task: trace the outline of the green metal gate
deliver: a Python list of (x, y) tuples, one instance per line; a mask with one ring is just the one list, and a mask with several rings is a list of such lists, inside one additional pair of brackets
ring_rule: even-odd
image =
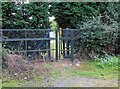
[[(24, 45), (23, 43), (24, 49), (22, 50), (11, 50), (17, 52), (21, 52), (25, 53), (26, 56), (27, 54), (31, 52), (32, 53), (30, 57), (29, 56), (30, 61), (31, 59), (32, 61), (37, 53), (38, 52), (46, 51), (47, 50), (49, 54), (49, 56), (50, 60), (52, 55), (51, 51), (54, 50), (55, 57), (56, 61), (57, 61), (63, 58), (70, 58), (73, 63), (74, 55), (73, 56), (74, 52), (74, 31), (75, 33), (76, 29), (62, 29), (62, 36), (60, 31), (60, 29), (55, 30), (55, 37), (51, 38), (50, 35), (51, 30), (49, 29), (1, 29), (1, 33), (2, 39), (1, 38), (2, 44), (2, 49), (6, 48), (3, 46), (8, 43), (13, 42), (11, 43), (16, 42), (16, 43), (18, 42), (22, 43), (23, 41)], [(29, 32), (31, 35), (32, 31), (36, 31), (40, 32), (45, 31), (46, 34), (42, 37), (38, 35), (38, 38), (34, 38), (34, 37), (32, 38), (28, 37)], [(12, 38), (4, 34), (10, 33), (11, 31), (11, 34), (14, 34), (14, 32), (19, 32), (19, 33), (21, 32), (23, 36), (22, 38), (18, 38), (16, 37)], [(35, 49), (30, 50), (28, 46), (29, 46), (29, 41), (35, 42), (39, 42), (38, 43), (35, 47)], [(44, 41), (46, 42), (46, 47), (44, 49), (40, 47), (42, 46)], [(55, 42), (53, 43), (55, 47), (53, 48), (52, 48), (50, 43), (51, 41), (52, 40)], [(3, 38), (6, 36), (8, 38)], [(34, 35), (36, 35), (35, 33)], [(15, 36), (17, 36), (16, 34)], [(14, 44), (13, 45), (14, 47)]]
[(74, 36), (75, 38), (74, 33), (76, 30), (77, 29), (64, 29), (60, 30), (59, 28), (59, 32), (58, 35), (59, 33), (58, 39), (59, 37), (58, 42), (57, 46), (58, 45), (59, 45), (59, 49), (58, 47), (59, 53), (58, 51), (59, 55), (59, 59), (66, 58), (72, 59), (71, 60), (73, 63), (74, 59), (74, 38), (75, 40)]

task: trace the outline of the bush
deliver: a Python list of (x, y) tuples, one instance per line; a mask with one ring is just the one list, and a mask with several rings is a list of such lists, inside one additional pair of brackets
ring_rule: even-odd
[(102, 68), (112, 67), (116, 69), (118, 68), (118, 57), (113, 56), (115, 57), (105, 54), (107, 55), (104, 57), (99, 58), (98, 56), (95, 57), (95, 61), (96, 65)]
[[(41, 38), (39, 37), (43, 38), (46, 33), (46, 31), (34, 31), (34, 29), (45, 29), (49, 27), (48, 12), (48, 8), (49, 4), (46, 2), (31, 2), (28, 4), (24, 4), (16, 5), (16, 3), (14, 2), (2, 2), (2, 29), (33, 29), (32, 31), (28, 32), (26, 32), (27, 38)], [(23, 41), (18, 41), (14, 42), (3, 42), (3, 47), (7, 49), (9, 48), (12, 51), (24, 51), (25, 49), (25, 42)], [(26, 37), (25, 36), (25, 31), (9, 31), (11, 32), (5, 31), (7, 32), (3, 32), (4, 39), (22, 38)], [(35, 50), (35, 49), (40, 42), (41, 41), (27, 41), (28, 45), (28, 50)], [(44, 49), (45, 49), (46, 45), (45, 43), (47, 42), (45, 42), (43, 43), (41, 48)], [(30, 54), (32, 53), (27, 53)]]
[(101, 56), (105, 55), (104, 52), (104, 51), (108, 53), (110, 55), (116, 54), (115, 53), (115, 52), (119, 53), (119, 37), (120, 39), (119, 34), (120, 34), (118, 28), (119, 30), (118, 25), (119, 23), (117, 19), (118, 19), (118, 4), (116, 3), (99, 3), (99, 7), (98, 5), (99, 10), (98, 11), (100, 12), (99, 15), (91, 17), (92, 18), (86, 19), (85, 20), (80, 22), (77, 27), (79, 27), (77, 28), (81, 30), (78, 33), (79, 39), (77, 40), (78, 44), (79, 45), (74, 45), (76, 46), (83, 47), (81, 48), (87, 49), (87, 50), (90, 54), (92, 50), (93, 51), (96, 53), (101, 55)]

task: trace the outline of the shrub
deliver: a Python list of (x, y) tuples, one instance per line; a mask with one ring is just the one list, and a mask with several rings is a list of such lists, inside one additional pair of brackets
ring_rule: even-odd
[(107, 55), (105, 57), (101, 57), (101, 58), (97, 56), (95, 57), (95, 61), (96, 65), (102, 68), (111, 67), (115, 68), (116, 70), (118, 67), (118, 57), (113, 56), (115, 57), (105, 54)]

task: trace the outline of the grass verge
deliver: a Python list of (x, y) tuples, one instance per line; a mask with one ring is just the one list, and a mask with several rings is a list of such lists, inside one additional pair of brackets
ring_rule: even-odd
[[(59, 63), (55, 63), (58, 65), (54, 65), (54, 62), (53, 64), (51, 63), (47, 63), (46, 62), (45, 67), (50, 70), (49, 72), (45, 73), (44, 74), (40, 76), (36, 76), (36, 78), (32, 80), (28, 81), (22, 80), (17, 81), (19, 80), (11, 80), (8, 82), (3, 83), (3, 86), (6, 87), (14, 87), (12, 86), (16, 87), (23, 86), (21, 85), (25, 84), (27, 85), (28, 83), (28, 86), (37, 86), (34, 83), (35, 80), (39, 85), (40, 87), (51, 86), (52, 86), (53, 81), (55, 81), (61, 79), (61, 77), (65, 77), (65, 76), (69, 77), (74, 76), (86, 77), (91, 78), (95, 78), (110, 79), (118, 79), (118, 64), (116, 67), (112, 66), (108, 66), (104, 68), (102, 68), (96, 65), (96, 62), (92, 61), (87, 61), (83, 64), (79, 64), (81, 65), (78, 67), (74, 65), (72, 66), (62, 66), (61, 63), (57, 62)], [(120, 56), (116, 58), (118, 58), (119, 61), (120, 57)], [(31, 81), (33, 81), (33, 85), (32, 85)], [(6, 80), (9, 80), (7, 77)]]

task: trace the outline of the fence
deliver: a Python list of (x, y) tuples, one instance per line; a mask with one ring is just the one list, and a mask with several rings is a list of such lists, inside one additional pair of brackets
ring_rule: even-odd
[[(10, 42), (14, 43), (14, 44), (18, 42), (18, 44), (19, 44), (23, 43), (24, 44), (16, 47), (20, 48), (18, 47), (24, 47), (20, 50), (16, 50), (12, 49), (13, 52), (17, 52), (24, 53), (29, 59), (30, 60), (34, 60), (35, 56), (37, 53), (38, 52), (47, 52), (48, 50), (49, 58), (50, 59), (51, 57), (51, 50), (55, 50), (55, 58), (57, 62), (60, 58), (61, 58), (62, 54), (65, 59), (66, 57), (71, 59), (72, 62), (74, 58), (73, 53), (74, 55), (74, 48), (75, 50), (74, 46), (75, 36), (75, 31), (78, 31), (75, 29), (63, 29), (62, 32), (62, 36), (58, 33), (60, 33), (60, 30), (55, 30), (55, 37), (53, 38), (50, 37), (50, 31), (52, 30), (48, 29), (1, 29), (1, 34), (2, 40), (1, 38), (2, 43), (2, 47), (4, 50), (4, 45), (7, 44), (7, 46), (8, 46)], [(51, 49), (50, 45), (50, 41), (53, 40), (55, 41), (55, 48)], [(35, 43), (35, 45), (32, 50), (30, 48), (29, 50), (29, 45)], [(45, 45), (47, 46), (42, 48), (42, 46), (43, 46)], [(31, 53), (31, 55), (30, 56), (27, 54)], [(42, 34), (44, 33), (44, 35), (40, 35)], [(12, 36), (10, 35), (11, 33), (12, 35)], [(34, 37), (35, 35), (37, 37)], [(32, 35), (33, 37), (31, 37)], [(29, 42), (30, 41), (32, 42)]]
[(60, 32), (59, 37), (59, 60), (60, 58), (61, 57), (66, 58), (70, 58), (73, 63), (74, 59), (74, 52), (79, 49), (76, 47), (75, 46), (77, 38), (78, 39), (76, 35), (77, 35), (76, 32), (77, 34), (79, 30), (75, 29), (62, 29), (62, 31), (59, 30), (59, 34)]
[[(50, 50), (57, 50), (55, 49), (50, 49), (50, 40), (54, 40), (57, 38), (51, 38), (49, 37), (50, 31), (50, 29), (3, 29), (1, 30), (2, 44), (3, 44), (2, 48), (4, 49), (4, 45), (6, 42), (6, 44), (10, 42), (16, 42), (14, 43), (21, 42), (22, 44), (22, 41), (24, 45), (21, 46), (24, 46), (22, 50), (13, 50), (11, 51), (18, 52), (22, 52), (26, 55), (29, 56), (27, 54), (28, 52), (32, 52), (31, 57), (30, 55), (29, 60), (33, 60), (35, 56), (36, 52), (43, 51), (49, 51), (49, 56), (50, 54)], [(43, 36), (41, 37), (32, 38), (34, 37), (28, 37), (28, 33), (33, 33), (30, 31), (35, 31), (33, 32), (37, 31), (38, 33), (42, 31), (44, 31), (45, 34), (43, 38)], [(37, 47), (33, 47), (36, 49), (32, 50), (34, 49), (30, 50), (28, 50), (28, 45), (29, 47), (28, 42), (29, 41), (33, 41), (31, 42), (38, 41), (37, 43), (39, 44), (35, 45)], [(21, 33), (21, 35), (19, 37), (19, 38), (15, 36), (19, 36), (18, 35), (12, 36), (12, 39), (11, 36), (6, 36), (5, 37), (6, 33), (9, 33), (9, 35), (11, 31), (12, 33), (12, 35), (14, 35), (16, 31), (17, 32), (20, 34)], [(41, 46), (42, 46), (44, 41), (46, 41), (46, 48), (41, 50)], [(35, 35), (37, 34), (32, 34)], [(9, 38), (4, 38), (7, 37)]]

